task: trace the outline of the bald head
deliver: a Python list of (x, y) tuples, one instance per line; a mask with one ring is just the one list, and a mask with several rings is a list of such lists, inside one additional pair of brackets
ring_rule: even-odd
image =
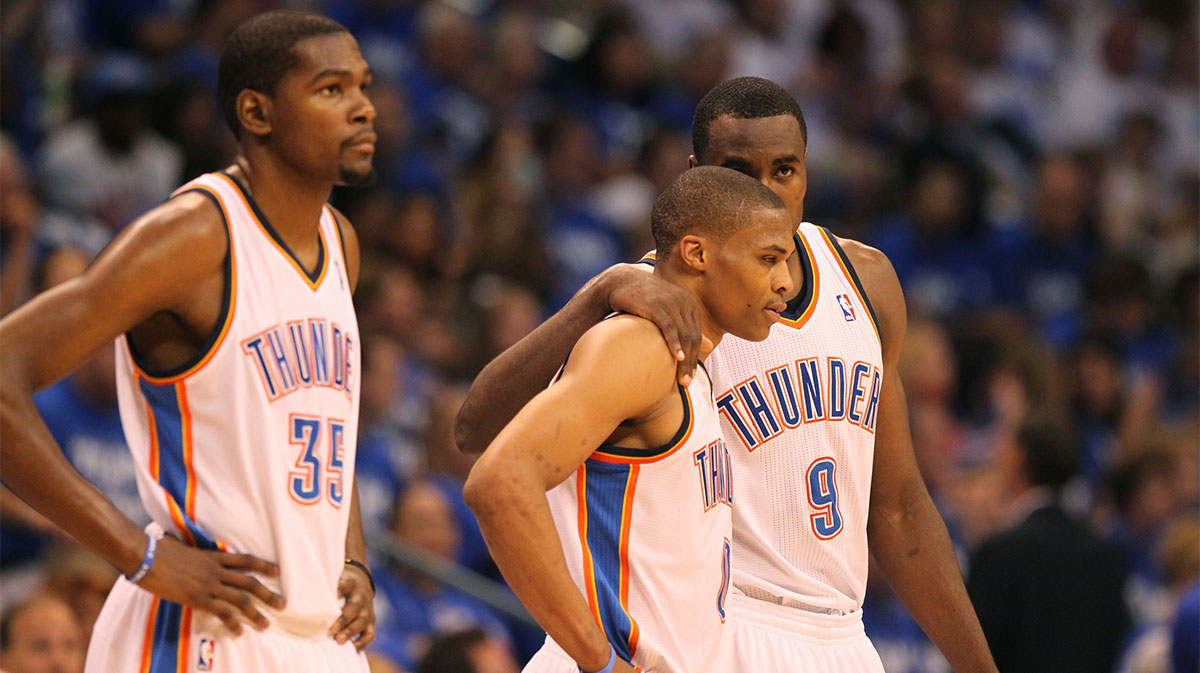
[(756, 180), (734, 170), (715, 166), (699, 166), (684, 172), (659, 196), (654, 205), (651, 216), (651, 225), (658, 257), (665, 260), (679, 241), (688, 234), (701, 234), (724, 240), (738, 230), (751, 224), (751, 214), (757, 209), (782, 210), (786, 207), (776, 194)]

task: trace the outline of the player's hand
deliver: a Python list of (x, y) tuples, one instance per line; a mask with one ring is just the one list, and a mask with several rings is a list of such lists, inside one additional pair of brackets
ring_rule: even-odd
[(339, 596), (345, 599), (341, 615), (330, 628), (330, 633), (340, 645), (352, 640), (357, 651), (361, 651), (375, 639), (375, 617), (373, 605), (374, 596), (367, 575), (359, 568), (350, 564), (345, 564), (340, 578), (338, 588)]
[(240, 635), (242, 628), (241, 618), (247, 619), (260, 630), (269, 627), (269, 621), (257, 608), (256, 599), (276, 609), (283, 609), (285, 602), (283, 597), (272, 592), (249, 573), (257, 573), (264, 576), (279, 576), (278, 565), (250, 555), (195, 549), (168, 535), (159, 540), (156, 556), (149, 572), (140, 583), (141, 587), (166, 599), (210, 613), (219, 618), (231, 633)]
[(633, 314), (654, 322), (659, 328), (677, 362), (677, 381), (686, 387), (691, 382), (702, 346), (699, 305), (693, 294), (634, 265), (617, 265), (604, 272), (609, 307), (613, 310)]

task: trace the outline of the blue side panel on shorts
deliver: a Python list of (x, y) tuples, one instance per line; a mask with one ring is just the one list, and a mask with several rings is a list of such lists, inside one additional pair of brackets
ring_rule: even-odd
[(620, 557), (620, 545), (623, 521), (629, 513), (624, 511), (625, 494), (631, 475), (631, 466), (627, 464), (607, 463), (590, 460), (585, 463), (586, 471), (587, 542), (591, 551), (596, 594), (601, 622), (609, 641), (622, 659), (629, 662), (632, 658), (630, 643), (632, 623), (620, 601), (622, 572), (628, 573), (628, 568), (623, 568)]
[(197, 546), (203, 549), (214, 550), (218, 549), (216, 542), (191, 519), (186, 509), (189, 476), (184, 454), (184, 436), (183, 417), (175, 384), (158, 385), (139, 378), (141, 391), (149, 403), (154, 416), (159, 449), (159, 481), (183, 514), (184, 521), (196, 542)]
[(150, 661), (148, 673), (177, 673), (179, 669), (178, 660), (181, 631), (180, 627), (183, 609), (182, 605), (170, 601), (160, 600), (156, 616), (151, 648)]

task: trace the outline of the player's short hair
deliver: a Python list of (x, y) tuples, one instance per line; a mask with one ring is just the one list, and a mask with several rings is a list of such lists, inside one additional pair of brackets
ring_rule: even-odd
[(798, 121), (803, 141), (807, 144), (807, 127), (801, 107), (792, 95), (777, 83), (763, 78), (746, 76), (728, 80), (717, 85), (702, 98), (695, 111), (692, 128), (693, 155), (702, 163), (709, 144), (709, 130), (714, 121), (725, 115), (740, 119), (757, 119), (782, 115), (791, 115)]
[(682, 173), (655, 201), (651, 215), (651, 227), (659, 259), (665, 259), (679, 240), (689, 233), (706, 233), (723, 240), (740, 228), (747, 225), (753, 211), (760, 209), (785, 209), (784, 204), (776, 194), (756, 180), (734, 170), (715, 166), (698, 166)]
[(299, 58), (294, 46), (304, 39), (341, 32), (349, 32), (339, 22), (317, 14), (293, 10), (273, 10), (254, 16), (238, 26), (231, 34), (222, 51), (218, 68), (218, 99), (227, 124), (236, 138), (241, 139), (241, 126), (237, 115), (236, 102), (241, 91), (248, 89), (273, 96), (277, 86), (287, 72), (297, 64)]

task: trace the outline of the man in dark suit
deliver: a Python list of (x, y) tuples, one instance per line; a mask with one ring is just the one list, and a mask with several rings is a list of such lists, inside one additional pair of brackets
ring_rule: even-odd
[(1077, 470), (1079, 447), (1070, 424), (1051, 417), (1032, 417), (1023, 424), (1010, 446), (999, 449), (998, 461), (1011, 497), (1011, 527), (982, 542), (969, 567), (968, 590), (1000, 672), (1111, 673), (1129, 622), (1123, 591), (1127, 572), (1120, 550), (1091, 530), (1087, 523), (1070, 516), (1059, 503), (1062, 487)]

